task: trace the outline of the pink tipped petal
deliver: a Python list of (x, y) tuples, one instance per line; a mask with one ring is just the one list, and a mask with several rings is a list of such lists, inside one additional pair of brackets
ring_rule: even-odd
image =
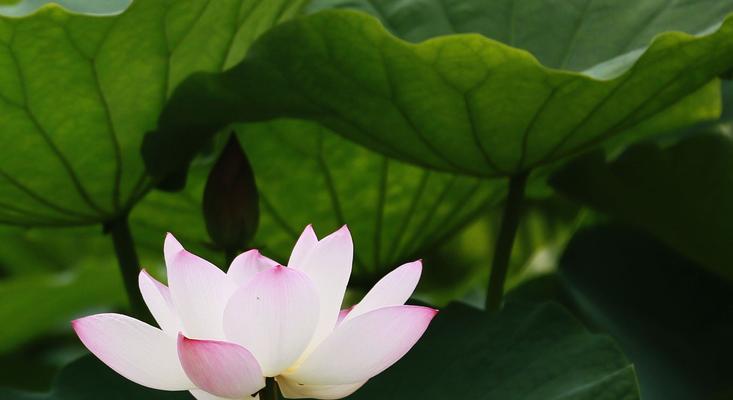
[(353, 247), (352, 239), (348, 228), (345, 226), (321, 240), (311, 252), (303, 265), (297, 264), (293, 267), (302, 271), (314, 282), (320, 301), (320, 311), (319, 322), (309, 348), (313, 348), (332, 332), (337, 322), (352, 267)]
[(292, 399), (310, 398), (317, 399), (341, 399), (350, 395), (363, 386), (367, 381), (343, 385), (301, 385), (286, 378), (280, 377), (276, 379), (285, 398)]
[(146, 270), (142, 270), (139, 275), (139, 287), (144, 300), (151, 313), (162, 330), (170, 335), (175, 336), (182, 328), (174, 307), (172, 301), (168, 287), (164, 285), (152, 277)]
[(365, 381), (380, 373), (404, 356), (422, 336), (437, 311), (426, 307), (404, 305), (381, 308), (367, 313), (343, 323), (310, 354), (298, 369), (285, 377), (300, 384), (313, 385), (339, 385)]
[(397, 268), (381, 279), (353, 309), (345, 319), (349, 320), (373, 310), (387, 306), (402, 305), (408, 300), (416, 288), (420, 278), (422, 270), (422, 261), (414, 261), (416, 262), (407, 263)]
[(187, 336), (196, 338), (217, 339), (224, 339), (223, 328), (223, 313), (227, 302), (237, 287), (226, 275), (225, 273), (209, 262), (184, 250), (180, 250), (168, 266), (168, 279), (171, 297), (185, 332)]
[(289, 367), (299, 358), (310, 341), (318, 321), (319, 304), (315, 288), (309, 278), (304, 273), (288, 268), (279, 266), (259, 273), (245, 286), (239, 289), (231, 299), (225, 311), (224, 320), (225, 331), (228, 338), (252, 351), (260, 363), (265, 376), (276, 376)]
[(258, 363), (254, 356), (245, 348), (236, 344), (227, 342), (189, 339), (182, 335), (178, 335), (178, 354), (184, 370), (193, 383), (199, 388), (211, 394), (225, 398), (240, 399), (256, 393), (266, 384)]
[(317, 237), (311, 225), (308, 225), (304, 230), (295, 245), (288, 262), (288, 266), (293, 267), (297, 265), (303, 265), (311, 252), (316, 246), (318, 242)]
[(183, 246), (179, 243), (177, 239), (171, 233), (167, 233), (164, 243), (164, 257), (167, 267), (170, 267), (171, 264), (175, 259), (179, 252), (184, 250)]
[(337, 326), (341, 324), (347, 317), (353, 309), (354, 308), (353, 306), (348, 308), (340, 310), (340, 312), (337, 321)]
[(117, 373), (138, 384), (160, 390), (187, 390), (194, 387), (183, 370), (178, 359), (175, 337), (171, 337), (160, 330), (135, 319), (119, 314), (99, 314), (72, 321), (73, 328), (84, 345), (97, 357)]
[(237, 285), (242, 286), (244, 285), (258, 273), (278, 265), (278, 263), (264, 256), (257, 250), (253, 249), (241, 254), (234, 259), (229, 268), (227, 274)]

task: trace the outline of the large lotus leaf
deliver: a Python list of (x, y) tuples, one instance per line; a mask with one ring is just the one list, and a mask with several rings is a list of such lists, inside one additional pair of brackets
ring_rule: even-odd
[(108, 15), (120, 13), (130, 5), (133, 0), (107, 0), (99, 1), (77, 0), (0, 0), (0, 15), (11, 16), (24, 16), (32, 13), (39, 8), (50, 3), (55, 3), (72, 12), (94, 15)]
[(372, 399), (389, 400), (416, 399), (433, 400), (459, 398), (481, 400), (549, 400), (639, 400), (634, 368), (609, 337), (591, 334), (559, 306), (552, 304), (533, 306), (510, 304), (500, 314), (491, 317), (470, 307), (455, 305), (443, 310), (436, 318), (421, 341), (395, 366), (373, 379), (350, 399)]
[(82, 263), (92, 264), (104, 258), (113, 256), (112, 244), (101, 235), (102, 229), (98, 227), (89, 227), (67, 228), (63, 235), (52, 229), (38, 228), (28, 228), (9, 226), (0, 226), (0, 277), (17, 277), (23, 275), (31, 275), (39, 273), (60, 272)]
[(159, 191), (154, 191), (150, 193), (135, 207), (130, 215), (130, 225), (138, 250), (147, 253), (157, 253), (157, 260), (150, 260), (151, 264), (143, 264), (144, 268), (159, 267), (160, 277), (165, 277), (162, 255), (163, 244), (166, 233), (172, 233), (191, 251), (218, 265), (223, 266), (225, 255), (223, 250), (215, 248), (208, 237), (203, 217), (201, 203), (205, 181), (210, 165), (193, 168), (186, 190), (174, 193)]
[(7, 223), (30, 225), (68, 225), (94, 223), (107, 220), (127, 211), (150, 187), (139, 151), (144, 132), (154, 127), (160, 111), (174, 86), (193, 71), (219, 71), (241, 59), (253, 39), (261, 32), (298, 11), (303, 1), (277, 0), (137, 0), (121, 15), (103, 17), (72, 14), (54, 5), (45, 6), (31, 16), (20, 18), (0, 17), (0, 184), (0, 220)]
[[(260, 197), (260, 225), (252, 246), (283, 263), (287, 261), (293, 245), (306, 225), (312, 224), (320, 237), (348, 224), (355, 243), (355, 268), (352, 284), (367, 286), (403, 261), (421, 258), (477, 216), (500, 201), (506, 190), (505, 182), (489, 182), (479, 179), (426, 170), (388, 158), (343, 139), (314, 123), (294, 120), (279, 120), (274, 122), (237, 126), (238, 136), (255, 173)], [(159, 238), (167, 230), (191, 239), (194, 246), (205, 249), (205, 232), (201, 215), (201, 196), (212, 157), (207, 162), (192, 168), (185, 191), (177, 193), (153, 192), (131, 213), (133, 227), (157, 228)]]
[(593, 324), (610, 332), (634, 364), (639, 376), (642, 398), (646, 400), (719, 400), (730, 399), (733, 392), (733, 366), (730, 362), (733, 355), (730, 339), (733, 335), (733, 287), (729, 281), (722, 280), (640, 231), (617, 225), (605, 225), (581, 231), (573, 238), (561, 260), (560, 273), (583, 314), (591, 319)]
[[(432, 168), (480, 176), (508, 176), (554, 161), (611, 140), (633, 140), (671, 127), (718, 114), (719, 98), (716, 77), (733, 66), (733, 21), (721, 23), (724, 13), (733, 7), (733, 1), (683, 3), (669, 2), (670, 14), (641, 13), (650, 17), (642, 25), (637, 18), (625, 18), (649, 7), (649, 2), (636, 2), (637, 6), (611, 1), (601, 2), (576, 25), (559, 16), (568, 10), (557, 2), (481, 2), (482, 13), (498, 20), (509, 16), (497, 10), (499, 3), (516, 7), (515, 23), (521, 21), (523, 35), (534, 33), (534, 42), (547, 41), (548, 53), (540, 56), (476, 33), (439, 36), (413, 45), (391, 34), (372, 16), (348, 10), (327, 10), (277, 26), (259, 39), (242, 62), (222, 74), (198, 74), (183, 82), (164, 110), (157, 130), (146, 137), (143, 149), (147, 167), (159, 179), (179, 171), (210, 136), (231, 122), (259, 120), (281, 116), (314, 119), (344, 136), (387, 155)], [(394, 7), (408, 10), (388, 22), (396, 32), (416, 32), (434, 20), (409, 17), (410, 12), (442, 2), (406, 2), (394, 2)], [(550, 49), (568, 48), (568, 63), (583, 71), (552, 68)], [(477, 3), (451, 2), (469, 18)], [(646, 44), (657, 33), (650, 45), (633, 51), (635, 41)], [(535, 50), (544, 46), (523, 41), (522, 46)], [(595, 24), (595, 19), (610, 19), (602, 24)], [(546, 19), (535, 28), (533, 20)], [(689, 32), (667, 32), (670, 28)], [(466, 30), (484, 32), (474, 27)]]
[(668, 147), (655, 144), (646, 144), (634, 146), (614, 160), (608, 161), (600, 154), (589, 155), (573, 162), (554, 176), (553, 183), (559, 191), (592, 207), (651, 233), (665, 243), (688, 257), (722, 276), (733, 279), (733, 248), (729, 245), (733, 232), (733, 140), (730, 135), (731, 124), (724, 124), (717, 128), (725, 128), (725, 133), (711, 133), (692, 136)]
[(439, 244), (482, 211), (487, 211), (490, 204), (498, 202), (505, 192), (505, 182), (486, 182), (478, 179), (424, 170), (383, 156), (344, 140), (316, 124), (300, 121), (278, 121), (273, 123), (247, 125), (239, 128), (239, 137), (255, 171), (262, 200), (262, 210), (268, 217), (261, 224), (255, 241), (284, 259), (302, 230), (308, 223), (313, 223), (319, 235), (327, 234), (344, 224), (348, 224), (357, 246), (356, 255), (358, 265), (367, 270), (383, 270), (411, 257), (420, 257), (422, 252)]
[(415, 43), (439, 36), (462, 33), (477, 33), (511, 46), (529, 51), (544, 65), (552, 68), (565, 69), (581, 72), (619, 56), (636, 51), (631, 57), (637, 57), (656, 35), (665, 31), (704, 32), (733, 10), (733, 2), (722, 0), (699, 0), (692, 2), (673, 0), (407, 0), (400, 1), (381, 0), (313, 0), (306, 9), (311, 12), (332, 8), (348, 8), (361, 10), (377, 17), (390, 32), (403, 39)]

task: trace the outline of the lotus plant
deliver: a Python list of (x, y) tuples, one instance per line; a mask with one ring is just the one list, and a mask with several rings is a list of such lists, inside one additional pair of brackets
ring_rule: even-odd
[(124, 315), (110, 313), (93, 315), (73, 321), (74, 330), (87, 348), (108, 366), (131, 381), (151, 388), (171, 391), (188, 390), (199, 400), (256, 398), (267, 377), (273, 377), (286, 398), (338, 399), (349, 395), (404, 356), (420, 338), (437, 312), (431, 308), (404, 304), (417, 285), (422, 269), (420, 261), (408, 263), (394, 270), (378, 282), (357, 305), (345, 310), (341, 308), (352, 266), (353, 246), (350, 233), (346, 226), (319, 241), (310, 225), (297, 241), (287, 265), (283, 266), (252, 249), (235, 258), (226, 273), (207, 261), (185, 250), (170, 233), (166, 238), (164, 247), (168, 287), (157, 281), (144, 270), (139, 275), (140, 291), (160, 329)]

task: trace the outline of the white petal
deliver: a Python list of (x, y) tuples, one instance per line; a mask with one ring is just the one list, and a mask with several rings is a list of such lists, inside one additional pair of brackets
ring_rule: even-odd
[(315, 385), (337, 385), (361, 382), (370, 379), (390, 366), (404, 356), (424, 333), (437, 311), (426, 307), (404, 305), (381, 308), (367, 313), (343, 323), (325, 340), (310, 355), (294, 372), (287, 374), (287, 378), (300, 384)]
[(253, 249), (241, 254), (234, 259), (229, 268), (227, 274), (237, 285), (242, 286), (246, 284), (252, 278), (258, 273), (278, 265), (278, 263), (264, 256), (256, 249)]
[(224, 339), (223, 328), (223, 312), (227, 302), (237, 287), (226, 275), (225, 273), (209, 262), (185, 250), (179, 250), (174, 256), (170, 256), (167, 267), (168, 273), (168, 281), (172, 300), (182, 324), (184, 333), (189, 337), (205, 339)]
[(181, 323), (174, 308), (168, 287), (164, 285), (149, 275), (147, 271), (143, 269), (139, 275), (139, 287), (144, 300), (151, 313), (162, 330), (175, 338), (182, 329)]
[(311, 225), (308, 225), (304, 230), (295, 245), (288, 262), (288, 266), (293, 267), (297, 265), (302, 265), (307, 260), (308, 256), (318, 243), (317, 237)]
[(316, 399), (341, 399), (350, 395), (363, 386), (367, 381), (352, 384), (340, 385), (301, 385), (291, 381), (283, 377), (278, 377), (277, 381), (284, 397), (291, 399), (311, 398)]
[(246, 349), (236, 344), (227, 342), (189, 339), (182, 335), (178, 335), (178, 354), (184, 370), (193, 383), (199, 388), (209, 393), (226, 398), (239, 399), (252, 396), (265, 386), (265, 381), (258, 363), (254, 356)]
[(178, 359), (175, 337), (171, 337), (160, 330), (135, 319), (119, 314), (99, 314), (72, 321), (73, 328), (85, 346), (104, 363), (121, 375), (138, 384), (160, 390), (187, 390), (194, 387), (183, 370)]
[[(191, 390), (190, 392), (196, 400), (232, 400), (230, 399), (229, 399), (213, 395), (202, 390)], [(260, 396), (257, 396), (253, 397), (245, 397), (245, 399), (251, 399), (258, 400)]]
[(167, 266), (171, 264), (180, 251), (184, 250), (183, 247), (171, 233), (167, 233), (164, 243), (164, 259)]
[(276, 376), (293, 364), (301, 355), (310, 341), (318, 321), (319, 304), (315, 288), (310, 280), (305, 274), (293, 269), (280, 266), (258, 273), (246, 286), (239, 289), (231, 299), (226, 309), (224, 319), (225, 331), (228, 339), (244, 346), (254, 354), (262, 367), (265, 376)]
[(295, 264), (294, 268), (303, 271), (315, 284), (320, 302), (320, 311), (319, 322), (309, 348), (312, 349), (333, 331), (338, 319), (352, 267), (353, 247), (352, 239), (348, 228), (345, 226), (321, 240), (310, 253), (303, 264)]
[(402, 305), (408, 300), (414, 291), (419, 281), (422, 270), (422, 261), (414, 261), (416, 262), (407, 263), (394, 270), (381, 279), (353, 309), (345, 316), (344, 321), (347, 321), (370, 311), (387, 306)]

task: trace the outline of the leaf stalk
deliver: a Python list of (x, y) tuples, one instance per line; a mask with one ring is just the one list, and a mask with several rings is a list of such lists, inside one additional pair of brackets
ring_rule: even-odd
[(488, 312), (497, 312), (501, 309), (505, 283), (508, 271), (513, 246), (520, 220), (526, 185), (529, 172), (523, 172), (509, 178), (509, 188), (507, 197), (502, 216), (499, 233), (495, 244), (486, 299), (485, 308)]
[(132, 313), (137, 318), (146, 322), (153, 322), (153, 319), (143, 299), (138, 286), (138, 277), (140, 270), (140, 265), (133, 238), (129, 226), (127, 214), (124, 214), (105, 224), (105, 229), (110, 235), (112, 239), (115, 252)]

